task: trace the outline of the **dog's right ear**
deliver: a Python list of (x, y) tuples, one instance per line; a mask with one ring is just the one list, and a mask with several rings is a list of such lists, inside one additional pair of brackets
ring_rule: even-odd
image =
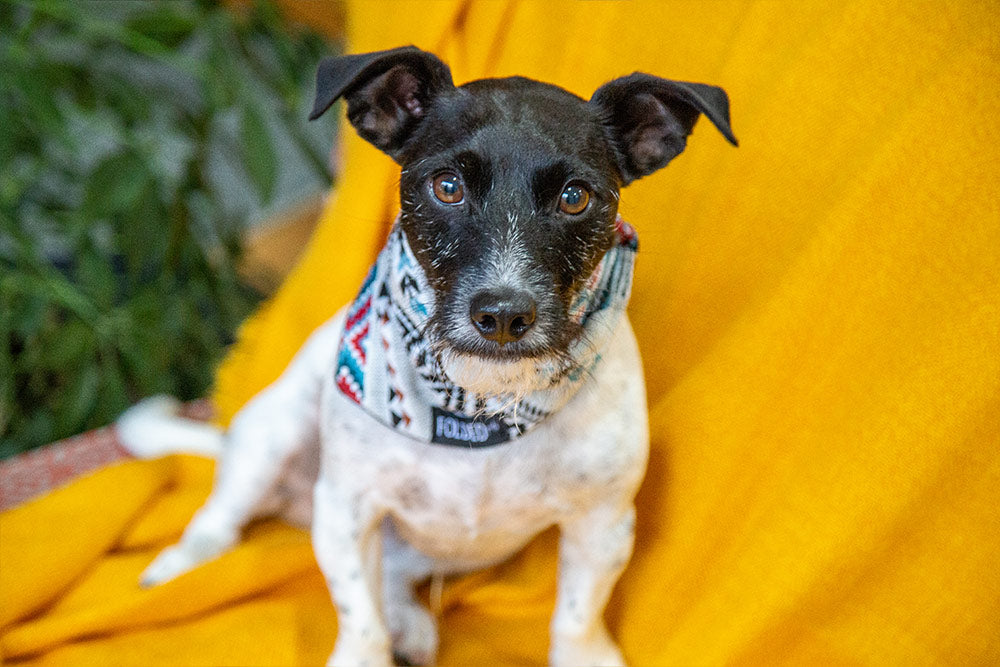
[(339, 97), (345, 97), (348, 119), (362, 137), (395, 159), (437, 95), (454, 86), (449, 68), (433, 54), (408, 46), (385, 51), (323, 59), (318, 66), (316, 96), (310, 120), (320, 117)]

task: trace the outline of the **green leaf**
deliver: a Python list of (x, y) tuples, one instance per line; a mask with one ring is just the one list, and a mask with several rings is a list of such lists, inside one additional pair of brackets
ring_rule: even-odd
[(17, 65), (13, 74), (14, 84), (12, 100), (33, 132), (38, 136), (54, 137), (69, 149), (75, 146), (69, 135), (63, 118), (53, 103), (55, 92), (49, 84), (49, 80), (41, 74), (36, 64)]
[(117, 282), (116, 277), (109, 262), (104, 256), (94, 253), (86, 253), (79, 257), (76, 273), (76, 277), (79, 287), (95, 304), (101, 310), (109, 310), (114, 302), (117, 289)]
[(139, 279), (141, 272), (161, 265), (167, 241), (166, 226), (166, 213), (151, 182), (147, 182), (130, 211), (119, 219), (117, 227), (118, 254), (125, 263), (125, 275), (117, 277), (118, 282), (124, 282), (123, 289), (126, 293), (131, 292)]
[(101, 382), (101, 373), (93, 358), (89, 358), (86, 363), (80, 363), (77, 371), (68, 378), (69, 382), (63, 391), (59, 404), (60, 408), (56, 414), (56, 421), (55, 428), (62, 436), (78, 432), (93, 412), (98, 401), (98, 392)]
[(88, 423), (88, 427), (95, 428), (104, 425), (112, 421), (126, 409), (130, 402), (126, 382), (116, 358), (112, 359), (102, 367), (101, 379), (100, 400), (93, 415)]
[(148, 180), (148, 173), (142, 161), (131, 151), (112, 153), (102, 160), (90, 174), (87, 180), (84, 197), (84, 209), (94, 217), (102, 217), (135, 206)]
[(42, 328), (45, 318), (50, 312), (50, 303), (40, 291), (45, 288), (39, 284), (39, 292), (28, 294), (22, 298), (16, 299), (12, 304), (8, 304), (13, 314), (12, 333), (25, 340), (29, 340)]
[(190, 36), (197, 24), (196, 18), (189, 12), (185, 10), (185, 5), (180, 3), (158, 4), (151, 11), (146, 11), (134, 17), (126, 23), (127, 27), (137, 33), (158, 42), (164, 46), (174, 48)]
[(60, 327), (59, 334), (52, 339), (47, 351), (48, 366), (53, 369), (60, 369), (70, 372), (83, 368), (92, 361), (96, 352), (97, 342), (92, 330), (79, 319), (70, 319)]
[(269, 203), (273, 195), (277, 176), (276, 154), (266, 125), (255, 104), (249, 103), (243, 108), (240, 138), (243, 152), (244, 164), (247, 171), (257, 189), (262, 202)]

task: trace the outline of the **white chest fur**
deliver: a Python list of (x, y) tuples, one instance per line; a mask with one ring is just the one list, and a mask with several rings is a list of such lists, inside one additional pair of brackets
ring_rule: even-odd
[(645, 468), (647, 451), (644, 385), (635, 340), (625, 319), (593, 376), (564, 408), (524, 436), (504, 444), (482, 449), (421, 443), (373, 419), (340, 393), (328, 376), (321, 399), (322, 475), (331, 479), (345, 495), (365, 504), (371, 512), (390, 515), (408, 542), (449, 569), (464, 569), (500, 560), (510, 555), (541, 530), (588, 510), (596, 503), (613, 497), (630, 501)]

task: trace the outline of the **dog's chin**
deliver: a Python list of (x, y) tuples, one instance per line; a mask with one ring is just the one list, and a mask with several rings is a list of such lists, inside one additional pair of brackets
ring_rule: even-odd
[(558, 373), (556, 360), (550, 356), (526, 355), (485, 356), (477, 353), (463, 351), (449, 346), (442, 349), (439, 355), (439, 362), (442, 370), (451, 382), (467, 391), (485, 395), (521, 397), (531, 392), (547, 388), (552, 384)]

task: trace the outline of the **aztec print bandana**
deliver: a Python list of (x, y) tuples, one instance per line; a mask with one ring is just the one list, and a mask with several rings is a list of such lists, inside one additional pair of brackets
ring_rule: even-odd
[(570, 363), (549, 364), (550, 385), (519, 398), (512, 396), (477, 395), (450, 382), (422, 332), (433, 310), (433, 293), (397, 222), (348, 312), (339, 344), (335, 381), (340, 391), (379, 421), (423, 442), (470, 447), (494, 446), (524, 434), (568, 402), (598, 363), (625, 311), (631, 288), (634, 260), (638, 245), (635, 230), (619, 216), (616, 221), (616, 243), (600, 262), (576, 298), (570, 311), (570, 319), (583, 325), (583, 333), (569, 346)]

